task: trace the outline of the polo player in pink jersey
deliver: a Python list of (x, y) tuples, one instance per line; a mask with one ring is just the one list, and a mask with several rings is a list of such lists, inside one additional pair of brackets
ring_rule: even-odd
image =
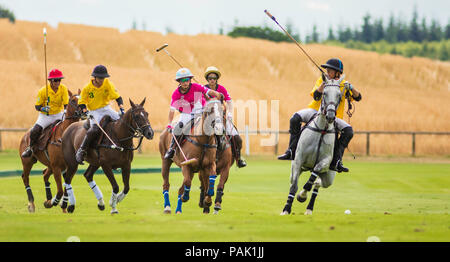
[[(207, 95), (218, 98), (222, 100), (224, 99), (224, 95), (218, 92), (196, 83), (192, 83), (191, 80), (194, 77), (188, 68), (181, 68), (176, 73), (175, 79), (179, 84), (172, 94), (170, 109), (168, 119), (169, 121), (167, 127), (169, 132), (173, 132), (178, 142), (181, 142), (184, 134), (182, 132), (183, 126), (189, 123), (193, 117), (195, 113), (200, 113), (206, 102), (204, 95)], [(176, 150), (175, 149), (176, 141), (172, 138), (171, 144), (164, 157), (166, 159), (172, 159)], [(180, 118), (175, 127), (172, 127), (172, 122), (174, 117), (175, 111), (180, 111)]]
[(213, 90), (223, 94), (224, 96), (224, 100), (226, 103), (227, 112), (226, 131), (226, 135), (230, 137), (230, 141), (232, 145), (233, 151), (235, 151), (236, 156), (236, 163), (239, 168), (245, 167), (247, 164), (245, 160), (241, 158), (241, 151), (243, 142), (236, 128), (233, 124), (233, 103), (231, 98), (225, 87), (219, 84), (218, 85), (218, 80), (221, 76), (220, 72), (217, 68), (213, 66), (209, 66), (205, 71), (204, 76), (208, 83), (205, 87)]

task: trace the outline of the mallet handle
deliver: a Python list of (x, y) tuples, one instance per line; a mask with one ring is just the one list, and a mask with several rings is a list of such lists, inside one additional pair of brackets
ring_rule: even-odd
[(280, 25), (274, 16), (270, 14), (267, 10), (264, 10), (265, 13), (278, 25), (291, 40), (297, 45), (310, 60), (321, 72), (323, 74), (325, 73), (318, 65), (306, 52), (296, 40)]
[[(49, 104), (48, 90), (47, 81), (47, 66), (46, 51), (47, 35), (47, 31), (45, 27), (43, 28), (44, 42), (44, 53), (45, 71), (45, 78), (46, 94), (47, 99), (46, 104), (47, 108)], [(47, 117), (49, 114), (49, 112), (46, 112)]]

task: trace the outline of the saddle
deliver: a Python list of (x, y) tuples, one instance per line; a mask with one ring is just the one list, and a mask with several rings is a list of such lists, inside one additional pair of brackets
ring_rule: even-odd
[(57, 127), (63, 121), (59, 120), (57, 120), (43, 130), (41, 133), (37, 142), (37, 149), (41, 151), (45, 151), (47, 147), (50, 142), (50, 140)]
[[(99, 124), (102, 129), (110, 135), (111, 134), (111, 130), (108, 130), (108, 127), (109, 123), (114, 122), (116, 121), (109, 116), (107, 115), (103, 117)], [(105, 136), (103, 132), (100, 132), (100, 134), (96, 140), (91, 144), (96, 146), (97, 147), (100, 146), (102, 144), (106, 145), (110, 145), (111, 143)], [(83, 127), (87, 130), (89, 130), (91, 126), (90, 123), (90, 121), (84, 121)], [(106, 140), (105, 143), (102, 143), (104, 139)]]

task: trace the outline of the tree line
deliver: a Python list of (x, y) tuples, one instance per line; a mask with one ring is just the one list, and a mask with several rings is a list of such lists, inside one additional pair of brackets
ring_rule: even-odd
[[(325, 38), (318, 31), (317, 25), (313, 25), (312, 31), (304, 37), (304, 43), (321, 43), (331, 45), (337, 45), (349, 48), (357, 49), (402, 55), (407, 57), (420, 56), (446, 61), (450, 60), (450, 19), (446, 26), (441, 26), (437, 20), (432, 18), (430, 24), (425, 17), (420, 18), (416, 8), (414, 8), (411, 20), (407, 21), (400, 17), (390, 16), (386, 24), (381, 17), (373, 19), (368, 12), (362, 19), (362, 24), (354, 29), (348, 26), (341, 25), (335, 30), (330, 26)], [(248, 37), (259, 38), (277, 42), (283, 41), (287, 42), (291, 41), (284, 33), (279, 30), (275, 30), (266, 26), (262, 27), (252, 26), (248, 27), (240, 26), (236, 26), (227, 34), (232, 37)], [(294, 32), (292, 23), (288, 22), (285, 29), (297, 40), (301, 41), (299, 34)]]
[(15, 17), (14, 13), (5, 7), (4, 7), (0, 5), (0, 18), (8, 18), (11, 23), (15, 23)]

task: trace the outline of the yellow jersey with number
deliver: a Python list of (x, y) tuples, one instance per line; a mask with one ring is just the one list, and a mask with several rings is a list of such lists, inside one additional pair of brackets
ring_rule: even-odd
[(64, 105), (67, 105), (69, 101), (68, 89), (64, 84), (60, 84), (58, 88), (57, 92), (54, 92), (49, 83), (47, 87), (43, 87), (38, 91), (37, 100), (35, 105), (40, 106), (47, 106), (47, 91), (48, 93), (48, 105), (50, 108), (48, 115), (57, 114), (64, 110)]
[[(345, 86), (344, 86), (347, 81), (344, 79), (340, 84), (340, 90), (342, 95), (340, 103), (336, 111), (336, 117), (342, 119), (343, 119), (345, 104), (346, 99), (345, 98), (344, 90)], [(317, 101), (313, 99), (308, 106), (308, 108), (311, 108), (316, 110), (319, 111), (322, 99), (322, 97)], [(310, 94), (313, 98), (314, 96), (314, 92), (321, 86), (323, 82), (322, 77), (320, 77), (317, 81)], [(352, 102), (354, 100), (352, 95), (353, 95), (351, 91), (349, 90), (350, 94), (350, 98)]]
[(77, 104), (82, 104), (86, 105), (89, 110), (95, 110), (103, 107), (109, 104), (110, 101), (119, 98), (120, 96), (112, 82), (111, 83), (107, 77), (103, 83), (101, 87), (96, 87), (92, 84), (92, 80), (82, 89), (80, 97), (81, 97)]

